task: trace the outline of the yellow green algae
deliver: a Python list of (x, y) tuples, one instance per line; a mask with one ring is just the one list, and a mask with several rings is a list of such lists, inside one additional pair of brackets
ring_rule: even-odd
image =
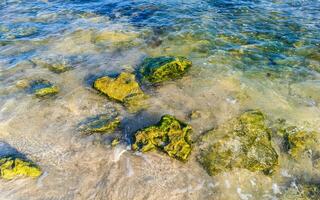
[(290, 187), (285, 191), (282, 194), (279, 199), (280, 200), (319, 200), (320, 196), (320, 188), (319, 184), (308, 183), (306, 184), (295, 184), (291, 187)]
[(284, 134), (286, 145), (287, 143), (288, 153), (295, 159), (300, 159), (304, 157), (308, 157), (309, 152), (310, 153), (315, 154), (319, 154), (320, 152), (319, 142), (320, 142), (320, 134), (314, 131), (310, 131), (302, 130), (298, 128), (293, 126), (294, 127), (289, 127), (284, 130), (285, 132), (285, 136)]
[(140, 72), (144, 81), (147, 81), (151, 83), (160, 83), (166, 81), (177, 79), (182, 77), (192, 65), (191, 61), (184, 57), (162, 56), (161, 57), (147, 58), (144, 60), (141, 66)]
[(101, 114), (94, 117), (91, 117), (85, 120), (84, 122), (80, 123), (80, 130), (88, 134), (95, 133), (101, 133), (101, 134), (105, 133), (109, 133), (114, 132), (116, 128), (120, 125), (120, 121), (116, 114), (112, 113), (107, 113), (109, 114)]
[(231, 120), (220, 126), (216, 129), (209, 132), (203, 136), (202, 141), (208, 144), (201, 149), (198, 159), (200, 162), (210, 175), (216, 175), (222, 172), (226, 172), (236, 168), (244, 168), (253, 171), (261, 171), (267, 174), (272, 173), (278, 164), (278, 155), (271, 143), (271, 130), (266, 126), (264, 114), (258, 110), (250, 110)]
[(93, 87), (97, 90), (108, 96), (110, 98), (124, 104), (128, 109), (134, 110), (139, 108), (143, 106), (143, 100), (147, 98), (148, 97), (144, 93), (140, 87), (139, 83), (136, 80), (135, 75), (127, 72), (123, 72), (121, 73), (115, 78), (114, 78), (107, 76), (102, 77), (97, 79), (94, 83)]
[(171, 157), (182, 161), (186, 161), (190, 154), (192, 149), (190, 135), (192, 132), (192, 127), (180, 121), (174, 117), (169, 115), (164, 115), (158, 123), (158, 124), (145, 128), (136, 132), (134, 138), (134, 142), (131, 148), (136, 151), (146, 152), (156, 150), (163, 152), (167, 154)]
[(35, 178), (41, 175), (41, 171), (39, 167), (33, 163), (20, 158), (18, 158), (11, 156), (6, 156), (8, 157), (0, 158), (0, 174), (1, 178), (6, 179), (13, 179), (19, 177), (30, 177)]
[(114, 147), (118, 145), (119, 143), (120, 145), (120, 139), (118, 138), (114, 138), (111, 143), (111, 146)]
[(59, 88), (48, 81), (46, 80), (35, 80), (30, 84), (29, 91), (35, 95), (35, 96), (40, 98), (50, 96), (52, 96), (58, 93), (59, 92)]

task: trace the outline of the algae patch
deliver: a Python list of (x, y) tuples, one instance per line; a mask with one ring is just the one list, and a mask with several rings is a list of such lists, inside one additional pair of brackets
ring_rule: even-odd
[(167, 154), (171, 157), (182, 161), (186, 161), (190, 154), (192, 149), (190, 135), (192, 131), (192, 127), (178, 120), (174, 117), (169, 115), (164, 115), (158, 123), (158, 124), (142, 129), (135, 133), (134, 144), (133, 142), (132, 149), (134, 150), (138, 150), (142, 152), (147, 152), (153, 150), (158, 150)]
[(208, 132), (202, 139), (202, 141), (208, 144), (201, 149), (199, 161), (211, 176), (222, 172), (226, 172), (236, 168), (244, 168), (253, 171), (263, 171), (266, 175), (272, 172), (278, 164), (278, 155), (271, 143), (271, 134), (265, 123), (265, 117), (262, 112), (255, 110), (248, 111), (222, 125), (215, 130)]
[(147, 98), (147, 95), (145, 95), (136, 79), (134, 74), (129, 73), (125, 72), (123, 72), (115, 78), (109, 77), (110, 76), (105, 76), (100, 78), (95, 81), (93, 87), (97, 90), (108, 96), (110, 98), (124, 104), (129, 110), (138, 110), (138, 109), (143, 107), (143, 100)]
[(41, 171), (39, 167), (33, 163), (20, 158), (18, 158), (11, 156), (6, 156), (8, 157), (0, 158), (0, 174), (1, 178), (6, 179), (13, 179), (19, 177), (30, 177), (35, 178), (41, 175)]
[(160, 83), (166, 81), (177, 79), (182, 77), (192, 65), (191, 61), (183, 57), (161, 56), (163, 57), (147, 58), (143, 61), (143, 62), (141, 66), (140, 72), (144, 81), (148, 81), (151, 83)]

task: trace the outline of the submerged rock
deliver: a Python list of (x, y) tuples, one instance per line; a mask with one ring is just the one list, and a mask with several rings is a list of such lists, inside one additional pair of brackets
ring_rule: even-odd
[(285, 136), (284, 134), (286, 144), (287, 144), (288, 153), (295, 159), (300, 159), (304, 157), (311, 157), (313, 156), (308, 154), (320, 154), (320, 149), (319, 145), (320, 141), (320, 137), (319, 133), (312, 131), (309, 132), (304, 130), (301, 130), (296, 127), (290, 127), (285, 129)]
[(98, 116), (87, 118), (84, 122), (80, 123), (79, 129), (84, 132), (88, 134), (95, 133), (109, 133), (114, 132), (115, 129), (120, 125), (120, 121), (116, 113), (112, 112), (109, 112), (111, 113), (96, 115)]
[(294, 187), (291, 187), (284, 192), (282, 194), (279, 200), (319, 200), (320, 196), (320, 186), (316, 184), (295, 184)]
[(131, 110), (135, 110), (141, 108), (143, 105), (143, 100), (147, 97), (142, 90), (139, 85), (135, 78), (135, 75), (130, 73), (124, 72), (123, 72), (115, 78), (110, 77), (106, 76), (100, 78), (95, 81), (93, 87), (97, 90), (108, 96), (110, 98), (124, 104), (125, 106)]
[(36, 97), (40, 97), (39, 98), (43, 97), (52, 96), (58, 93), (59, 92), (59, 88), (48, 81), (44, 80), (36, 80), (32, 82), (31, 83), (29, 89), (30, 92), (36, 95)]
[(51, 71), (58, 74), (68, 71), (72, 68), (64, 63), (55, 63), (53, 64), (47, 64), (46, 67)]
[(178, 120), (174, 117), (169, 115), (164, 115), (161, 119), (158, 124), (145, 128), (135, 133), (134, 142), (132, 146), (133, 150), (138, 150), (142, 152), (147, 152), (153, 150), (158, 150), (166, 153), (171, 157), (182, 161), (186, 161), (190, 154), (192, 149), (190, 135), (192, 131), (192, 127)]
[(183, 57), (162, 56), (164, 57), (148, 58), (146, 58), (143, 62), (140, 71), (143, 77), (142, 77), (144, 81), (148, 81), (151, 83), (158, 83), (171, 80), (177, 79), (182, 77), (192, 65), (191, 61)]
[(272, 146), (270, 132), (265, 123), (265, 117), (261, 111), (253, 110), (244, 113), (238, 117), (222, 125), (218, 129), (208, 132), (202, 139), (204, 145), (201, 149), (201, 152), (199, 157), (199, 161), (210, 175), (215, 175), (221, 172), (229, 171), (235, 168), (244, 168), (253, 171), (262, 171), (266, 174), (271, 173), (278, 164), (278, 154)]
[(43, 67), (48, 69), (53, 72), (59, 74), (70, 70), (73, 68), (64, 60), (60, 61), (61, 59), (58, 62), (57, 59), (51, 59), (43, 60), (38, 58), (34, 58), (30, 61), (32, 62), (37, 66)]
[(41, 171), (39, 167), (33, 163), (24, 159), (15, 157), (13, 156), (7, 156), (3, 158), (0, 158), (0, 174), (1, 178), (6, 179), (13, 179), (19, 177), (32, 177), (34, 178), (40, 176), (42, 172)]

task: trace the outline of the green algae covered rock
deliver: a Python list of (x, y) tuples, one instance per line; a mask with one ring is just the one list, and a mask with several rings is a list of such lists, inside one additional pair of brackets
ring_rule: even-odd
[(124, 72), (123, 72), (115, 78), (110, 77), (106, 76), (100, 78), (95, 81), (93, 87), (97, 90), (108, 96), (110, 98), (124, 104), (126, 106), (130, 109), (134, 109), (138, 107), (142, 107), (142, 101), (147, 97), (141, 89), (138, 83), (135, 78), (135, 75), (130, 73)]
[(13, 179), (19, 177), (30, 177), (34, 178), (40, 176), (42, 172), (41, 172), (40, 168), (33, 163), (29, 161), (11, 156), (6, 156), (8, 157), (0, 158), (0, 177), (4, 179)]
[(278, 164), (278, 154), (272, 146), (271, 141), (270, 130), (266, 127), (265, 120), (265, 116), (259, 110), (252, 110), (244, 113), (238, 117), (222, 125), (218, 129), (208, 132), (202, 139), (203, 145), (200, 149), (200, 154), (198, 158), (199, 161), (211, 176), (222, 172), (226, 172), (236, 168), (244, 168), (253, 171), (261, 171), (267, 174), (271, 173)]
[(183, 57), (162, 56), (164, 57), (147, 58), (144, 60), (141, 67), (140, 72), (144, 81), (147, 81), (151, 83), (158, 83), (171, 80), (177, 79), (182, 77), (192, 65), (191, 61)]
[(280, 200), (319, 200), (320, 198), (320, 186), (316, 184), (295, 184), (294, 186), (289, 188), (285, 191), (282, 194), (279, 199)]
[(120, 121), (116, 113), (110, 112), (111, 113), (101, 114), (94, 117), (87, 118), (84, 122), (80, 123), (79, 129), (83, 132), (87, 134), (97, 133), (101, 133), (101, 134), (114, 132), (116, 128), (120, 125)]
[(32, 82), (31, 83), (29, 89), (30, 92), (34, 94), (35, 94), (35, 96), (40, 98), (45, 97), (52, 96), (58, 93), (59, 92), (59, 88), (48, 81), (44, 80), (36, 80)]
[(312, 131), (308, 132), (308, 131), (298, 129), (297, 127), (289, 127), (285, 129), (285, 141), (287, 145), (288, 153), (295, 159), (299, 159), (309, 155), (306, 155), (311, 152), (314, 154), (320, 154), (320, 149), (319, 145), (320, 141), (320, 136), (318, 132)]
[(134, 142), (132, 146), (133, 150), (138, 150), (142, 152), (147, 152), (153, 150), (158, 150), (167, 154), (171, 157), (182, 161), (186, 161), (190, 154), (192, 149), (190, 135), (193, 129), (188, 125), (178, 120), (174, 117), (169, 115), (164, 115), (161, 119), (159, 123), (153, 126), (148, 127), (138, 131), (135, 134)]

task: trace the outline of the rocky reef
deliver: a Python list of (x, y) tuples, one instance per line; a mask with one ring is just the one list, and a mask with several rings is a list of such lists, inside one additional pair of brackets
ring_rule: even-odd
[(202, 141), (204, 143), (200, 150), (200, 154), (198, 158), (199, 161), (210, 175), (215, 175), (220, 173), (229, 171), (235, 168), (244, 168), (253, 171), (261, 171), (267, 174), (272, 173), (278, 164), (278, 155), (271, 143), (271, 134), (270, 129), (268, 129), (265, 123), (265, 117), (263, 113), (257, 110), (253, 110), (242, 113), (240, 116), (230, 120), (216, 129), (209, 132), (203, 136)]
[(46, 80), (35, 80), (30, 83), (29, 89), (28, 89), (30, 93), (34, 94), (35, 96), (40, 98), (45, 97), (52, 96), (58, 93), (59, 92), (59, 88), (58, 87), (54, 85), (50, 82)]
[(147, 58), (145, 59), (142, 64), (140, 70), (140, 72), (142, 76), (143, 81), (147, 81), (153, 84), (176, 79), (182, 77), (192, 65), (192, 62), (186, 58), (182, 57), (162, 56), (163, 57)]
[(24, 159), (13, 156), (5, 156), (7, 157), (0, 158), (0, 177), (4, 179), (8, 179), (8, 180), (20, 177), (30, 177), (34, 178), (40, 176), (42, 172), (41, 171), (39, 167), (33, 163)]
[(106, 76), (99, 78), (94, 82), (93, 87), (97, 90), (108, 96), (109, 98), (119, 102), (123, 104), (129, 109), (135, 111), (133, 110), (137, 110), (142, 107), (143, 107), (143, 100), (146, 99), (147, 95), (145, 95), (136, 79), (134, 74), (129, 73), (125, 72), (123, 72), (114, 78), (107, 76)]
[(132, 146), (132, 150), (137, 150), (142, 152), (146, 152), (154, 150), (157, 150), (165, 153), (171, 157), (182, 161), (186, 161), (190, 154), (192, 149), (190, 135), (192, 131), (192, 127), (178, 120), (174, 117), (169, 115), (164, 115), (161, 119), (157, 124), (143, 129), (136, 132), (134, 138), (134, 142)]

